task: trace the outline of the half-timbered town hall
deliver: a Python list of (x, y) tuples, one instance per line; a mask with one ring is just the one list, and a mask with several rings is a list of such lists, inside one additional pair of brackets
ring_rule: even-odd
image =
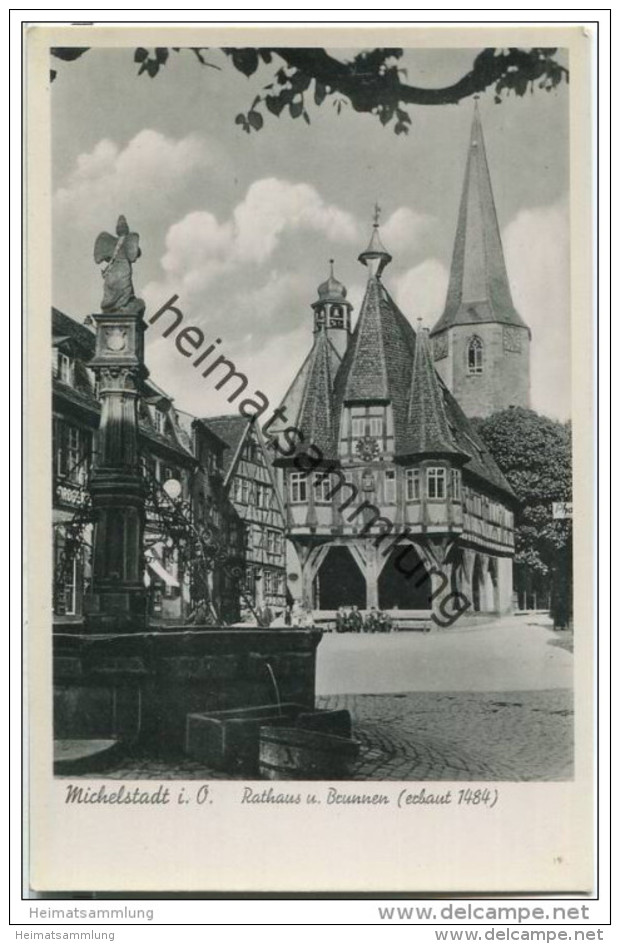
[[(294, 428), (312, 448), (303, 456), (280, 456), (275, 463), (282, 468), (288, 535), (300, 574), (298, 597), (318, 618), (329, 619), (340, 606), (395, 611), (401, 619), (453, 613), (454, 607), (476, 612), (507, 612), (512, 604), (512, 571), (515, 495), (465, 414), (484, 414), (512, 403), (526, 403), (529, 392), (528, 373), (520, 371), (528, 357), (529, 331), (512, 305), (491, 190), (479, 118), (475, 113), (446, 308), (431, 337), (420, 325), (415, 329), (391, 297), (384, 276), (392, 257), (381, 242), (377, 217), (368, 247), (358, 258), (367, 271), (367, 285), (356, 326), (351, 331), (351, 308), (346, 289), (331, 272), (313, 304), (313, 345), (281, 404), (290, 432)], [(514, 372), (506, 361), (514, 356), (519, 387), (511, 393), (506, 389)], [(284, 424), (272, 432), (285, 437)]]

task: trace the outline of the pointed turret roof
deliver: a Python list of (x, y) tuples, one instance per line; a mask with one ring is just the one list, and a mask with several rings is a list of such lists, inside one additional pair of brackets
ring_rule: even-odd
[(269, 436), (276, 435), (278, 431), (287, 427), (294, 426), (304, 433), (304, 441), (317, 445), (325, 455), (332, 455), (335, 447), (335, 437), (333, 399), (334, 380), (341, 362), (340, 357), (323, 328), (322, 329), (315, 334), (313, 346), (281, 402), (280, 408), (285, 412), (286, 420), (275, 422), (270, 428)]
[(528, 327), (514, 307), (509, 284), (489, 172), (478, 106), (476, 101), (473, 119), (463, 188), (459, 212), (445, 310), (430, 333), (435, 334), (457, 324), (497, 322), (523, 327)]
[(411, 379), (411, 370), (415, 347), (415, 333), (411, 325), (399, 309), (385, 288), (376, 276), (370, 276), (356, 327), (336, 379), (335, 392), (335, 405), (339, 419), (343, 405), (357, 402), (366, 403), (370, 401), (392, 403), (397, 443), (404, 437), (407, 423), (408, 397)]
[(303, 432), (305, 440), (320, 449), (323, 455), (329, 456), (333, 450), (335, 433), (332, 395), (337, 363), (339, 365), (339, 358), (324, 329), (318, 332), (313, 347), (305, 385), (296, 425)]
[(407, 435), (401, 451), (410, 455), (420, 455), (426, 453), (436, 455), (462, 455), (464, 460), (468, 458), (458, 446), (448, 418), (445, 390), (434, 367), (428, 341), (428, 329), (424, 329), (420, 326), (416, 335), (416, 342), (408, 409)]

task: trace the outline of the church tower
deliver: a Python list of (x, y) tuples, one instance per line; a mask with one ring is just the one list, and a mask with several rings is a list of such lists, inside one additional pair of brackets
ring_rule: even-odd
[(477, 101), (475, 107), (445, 308), (431, 332), (435, 368), (467, 416), (486, 416), (511, 406), (530, 407), (530, 330), (514, 307), (509, 284), (488, 167)]

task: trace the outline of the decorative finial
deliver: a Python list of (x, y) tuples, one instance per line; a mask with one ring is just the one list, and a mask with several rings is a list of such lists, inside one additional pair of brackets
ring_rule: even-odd
[(334, 260), (332, 257), (330, 260), (329, 258), (330, 272), (330, 277), (334, 278)]
[(373, 224), (375, 228), (378, 228), (380, 219), (381, 209), (380, 205), (375, 201), (373, 216)]

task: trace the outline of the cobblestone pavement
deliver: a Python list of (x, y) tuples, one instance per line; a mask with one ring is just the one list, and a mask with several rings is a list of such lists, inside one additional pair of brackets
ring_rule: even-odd
[[(571, 779), (573, 772), (573, 710), (572, 691), (565, 689), (504, 692), (421, 692), (380, 695), (355, 694), (322, 696), (316, 701), (319, 708), (346, 708), (351, 712), (355, 736), (361, 743), (360, 757), (351, 771), (352, 780), (475, 781), (553, 781)], [(213, 771), (185, 757), (158, 759), (137, 756), (125, 759), (119, 766), (96, 776), (117, 779), (244, 779)]]

